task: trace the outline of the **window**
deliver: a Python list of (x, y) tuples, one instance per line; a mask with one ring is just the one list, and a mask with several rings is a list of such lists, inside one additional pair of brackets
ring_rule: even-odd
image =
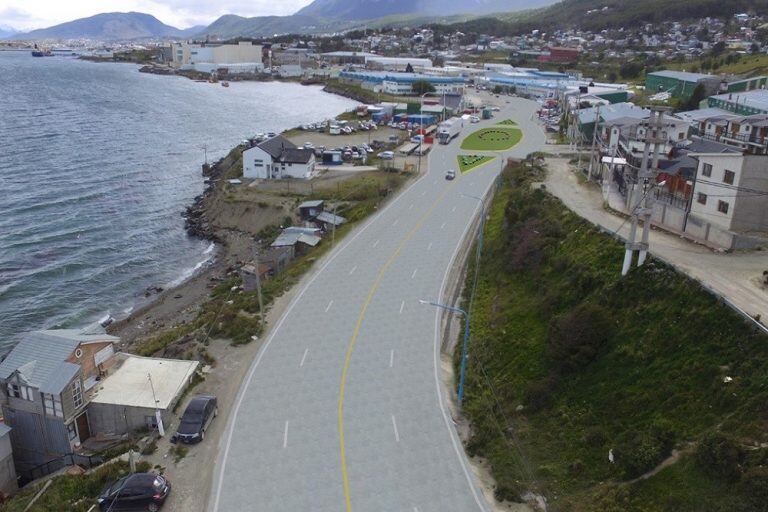
[(27, 386), (15, 383), (8, 383), (7, 386), (9, 396), (26, 400), (33, 401), (34, 397), (32, 388)]
[(703, 205), (705, 205), (707, 202), (707, 195), (703, 193), (698, 193), (697, 200), (697, 202)]
[(729, 170), (725, 170), (724, 173), (723, 182), (727, 184), (733, 184), (735, 180), (735, 174), (734, 172)]
[(729, 209), (729, 203), (721, 200), (719, 200), (718, 203), (718, 208), (717, 206), (718, 211), (724, 214), (727, 214)]
[(74, 441), (77, 437), (77, 433), (75, 425), (75, 421), (72, 421), (71, 423), (67, 425), (68, 435), (68, 437), (70, 441)]
[(43, 398), (44, 410), (47, 415), (62, 418), (64, 417), (62, 408), (61, 399), (59, 395), (55, 395), (44, 393), (42, 394)]
[(703, 166), (702, 171), (702, 175), (705, 177), (711, 177), (712, 173), (712, 165), (710, 164), (705, 163)]
[(73, 396), (74, 405), (76, 409), (80, 408), (83, 404), (83, 400), (81, 384), (79, 378), (73, 382), (72, 392)]

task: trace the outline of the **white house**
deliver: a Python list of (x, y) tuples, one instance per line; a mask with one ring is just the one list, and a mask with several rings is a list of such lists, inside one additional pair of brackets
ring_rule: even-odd
[[(768, 230), (768, 156), (745, 154), (737, 148), (726, 148), (716, 152), (692, 154), (699, 161), (691, 205), (690, 217), (726, 231), (743, 232), (764, 232)], [(706, 238), (702, 232), (699, 236)]]
[(311, 178), (315, 170), (315, 159), (314, 152), (310, 149), (299, 148), (287, 139), (278, 135), (248, 149), (243, 152), (243, 177), (253, 179), (273, 179), (294, 178), (307, 179)]

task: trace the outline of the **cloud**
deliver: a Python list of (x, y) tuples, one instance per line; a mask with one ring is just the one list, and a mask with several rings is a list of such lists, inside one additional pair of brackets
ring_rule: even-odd
[(207, 0), (110, 0), (107, 8), (102, 0), (77, 0), (65, 2), (58, 0), (40, 0), (33, 2), (26, 0), (0, 0), (0, 25), (9, 26), (21, 30), (30, 30), (36, 28), (42, 28), (105, 12), (123, 12), (134, 11), (152, 14), (165, 23), (181, 28), (197, 25), (207, 25), (223, 14), (235, 14), (248, 17), (267, 15), (290, 15), (311, 2), (311, 0), (222, 0), (214, 2)]

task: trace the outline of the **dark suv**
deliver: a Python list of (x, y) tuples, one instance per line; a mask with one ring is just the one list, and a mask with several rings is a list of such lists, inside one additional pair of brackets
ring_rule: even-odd
[(182, 416), (176, 433), (171, 437), (171, 442), (193, 443), (197, 443), (203, 440), (207, 429), (211, 422), (217, 415), (217, 400), (215, 396), (202, 395), (192, 398)]
[(153, 512), (158, 511), (169, 494), (171, 487), (170, 483), (165, 477), (151, 473), (134, 473), (123, 477), (108, 486), (103, 490), (98, 499), (99, 506), (102, 511), (123, 511), (146, 510)]

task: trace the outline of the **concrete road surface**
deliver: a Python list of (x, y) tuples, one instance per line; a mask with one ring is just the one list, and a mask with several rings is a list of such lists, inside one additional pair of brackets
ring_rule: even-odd
[(501, 156), (523, 156), (544, 146), (544, 133), (531, 119), (537, 104), (514, 98), (492, 120), (466, 126), (461, 136), (505, 118), (514, 118), (525, 133), (518, 146), (453, 181), (444, 180), (445, 170), (458, 168), (456, 160), (461, 138), (444, 147), (437, 145), (423, 163), (424, 175), (342, 243), (302, 290), (271, 333), (246, 378), (223, 438), (208, 509), (221, 512), (259, 511), (460, 512), (488, 510), (446, 409), (447, 397), (439, 382), (439, 343), (435, 308), (419, 304), (421, 298), (439, 299), (449, 267), (473, 218), (479, 213), (479, 202), (461, 194), (484, 195), (501, 169)]

